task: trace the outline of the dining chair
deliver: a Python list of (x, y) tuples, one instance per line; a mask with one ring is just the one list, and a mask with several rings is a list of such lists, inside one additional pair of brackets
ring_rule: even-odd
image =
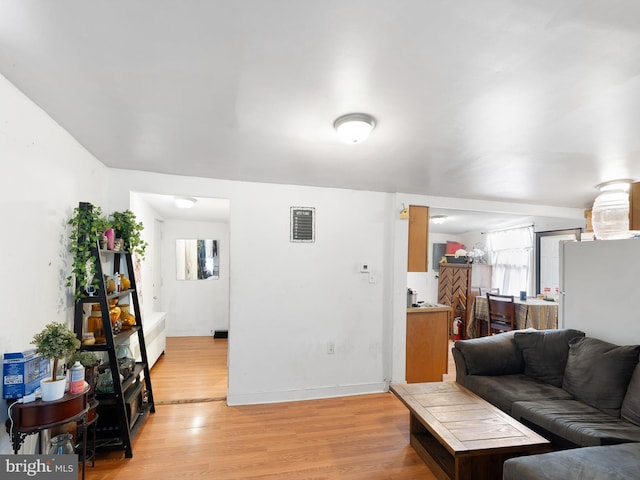
[(508, 331), (515, 329), (515, 304), (513, 295), (503, 295), (488, 293), (486, 294), (488, 311), (487, 323), (488, 328), (487, 330), (489, 335)]
[(485, 296), (488, 293), (500, 295), (500, 289), (496, 287), (497, 288), (480, 288), (480, 294), (481, 296)]

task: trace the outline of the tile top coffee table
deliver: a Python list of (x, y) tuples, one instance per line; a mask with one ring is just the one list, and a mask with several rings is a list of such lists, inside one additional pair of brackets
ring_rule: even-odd
[(506, 459), (521, 455), (547, 452), (551, 450), (550, 442), (473, 393), (454, 382), (433, 382), (429, 383), (391, 385), (390, 390), (408, 407), (410, 414), (410, 443), (438, 479), (475, 480), (502, 479), (502, 465)]

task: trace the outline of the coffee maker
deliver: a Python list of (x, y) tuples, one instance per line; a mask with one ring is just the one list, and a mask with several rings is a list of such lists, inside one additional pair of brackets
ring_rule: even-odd
[(417, 292), (413, 290), (410, 288), (408, 288), (407, 293), (407, 308), (417, 306)]

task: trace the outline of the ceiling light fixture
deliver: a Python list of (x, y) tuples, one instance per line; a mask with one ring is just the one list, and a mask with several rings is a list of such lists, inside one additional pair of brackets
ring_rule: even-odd
[(334, 121), (334, 127), (339, 137), (347, 143), (355, 144), (366, 140), (376, 124), (375, 119), (370, 115), (362, 113), (352, 113), (341, 116)]
[(634, 181), (630, 179), (619, 179), (617, 180), (613, 180), (605, 182), (598, 184), (595, 188), (601, 192), (614, 191), (620, 191), (629, 192), (630, 184)]
[(430, 219), (434, 224), (442, 224), (447, 220), (448, 216), (446, 215), (433, 215), (435, 216), (431, 216)]
[(192, 208), (195, 204), (197, 201), (197, 199), (190, 197), (175, 197), (174, 200), (175, 204), (177, 208), (186, 209)]
[(633, 180), (625, 179), (603, 182), (595, 187), (601, 192), (595, 199), (592, 209), (592, 225), (595, 236), (597, 240), (620, 239), (629, 238), (631, 235), (629, 231), (629, 187)]

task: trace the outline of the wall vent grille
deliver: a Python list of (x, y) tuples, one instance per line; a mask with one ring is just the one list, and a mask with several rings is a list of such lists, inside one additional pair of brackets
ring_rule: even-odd
[(315, 207), (290, 207), (290, 241), (298, 243), (311, 243), (315, 242)]

